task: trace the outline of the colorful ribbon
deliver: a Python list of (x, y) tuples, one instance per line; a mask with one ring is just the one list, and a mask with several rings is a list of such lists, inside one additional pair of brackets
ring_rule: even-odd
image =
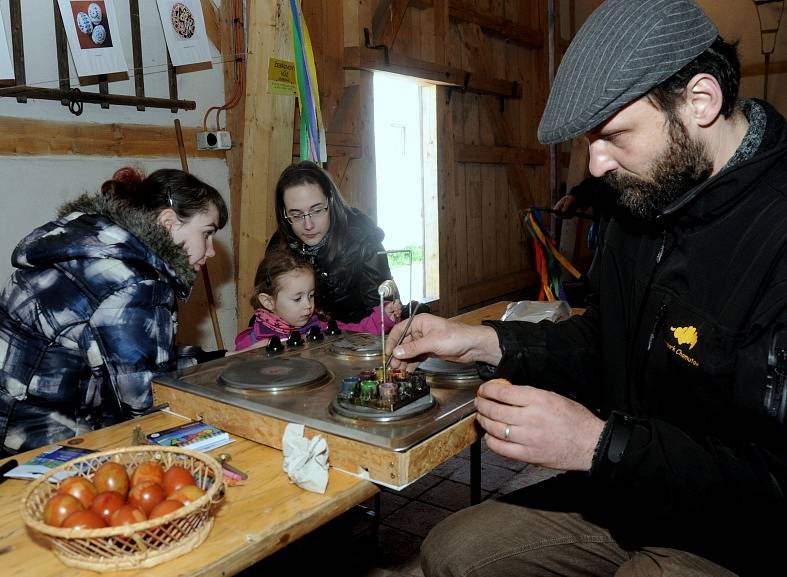
[(533, 243), (535, 259), (535, 267), (540, 279), (541, 286), (539, 294), (539, 300), (545, 300), (551, 302), (557, 299), (565, 300), (565, 294), (563, 286), (560, 280), (560, 272), (559, 265), (566, 269), (574, 278), (579, 279), (582, 275), (559, 251), (551, 237), (546, 232), (540, 213), (537, 209), (532, 208), (525, 211), (524, 218), (525, 227), (533, 239)]
[(309, 34), (301, 9), (300, 0), (290, 0), (291, 16), (291, 24), (296, 73), (296, 79), (300, 117), (300, 154), (301, 160), (309, 160), (319, 163), (327, 162), (327, 149), (325, 141), (325, 132), (321, 114), (318, 84), (313, 52)]

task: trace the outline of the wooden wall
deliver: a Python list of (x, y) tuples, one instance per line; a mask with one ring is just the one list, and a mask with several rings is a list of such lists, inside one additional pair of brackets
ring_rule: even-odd
[[(438, 84), (437, 107), (440, 252), (440, 301), (436, 311), (447, 316), (510, 295), (521, 296), (536, 283), (519, 211), (530, 206), (545, 206), (550, 203), (546, 149), (537, 143), (536, 128), (547, 97), (546, 0), (318, 0), (303, 0), (303, 9), (314, 48), (324, 118), (328, 133), (328, 168), (348, 201), (374, 217), (375, 205), (372, 69), (386, 69), (430, 80)], [(241, 248), (238, 253), (238, 322), (247, 319), (251, 309), (243, 309), (260, 255)], [(364, 27), (371, 32), (371, 43), (388, 45), (390, 65), (384, 63), (381, 50), (364, 49)], [(246, 139), (254, 138), (247, 125), (256, 114), (246, 91)], [(242, 186), (238, 206), (247, 207), (252, 187)], [(267, 224), (255, 231), (259, 244), (274, 232)], [(251, 173), (247, 155), (241, 172), (244, 180)], [(264, 46), (249, 46), (249, 52), (266, 52)], [(255, 188), (276, 184), (257, 182)], [(247, 231), (240, 227), (241, 242)]]

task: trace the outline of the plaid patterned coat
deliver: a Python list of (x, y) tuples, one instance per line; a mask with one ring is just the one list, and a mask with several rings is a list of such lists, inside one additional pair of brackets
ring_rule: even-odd
[(0, 296), (0, 446), (8, 452), (24, 451), (122, 420), (148, 409), (152, 403), (150, 380), (154, 374), (175, 369), (176, 298), (187, 299), (195, 276), (185, 251), (173, 243), (168, 232), (149, 214), (131, 208), (115, 198), (86, 195), (62, 207), (59, 218), (36, 229), (19, 243), (11, 258), (16, 269)]

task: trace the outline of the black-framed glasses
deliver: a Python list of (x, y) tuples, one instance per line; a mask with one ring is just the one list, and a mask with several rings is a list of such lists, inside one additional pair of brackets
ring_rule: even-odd
[(319, 206), (306, 213), (292, 215), (288, 215), (285, 213), (284, 217), (291, 225), (304, 223), (307, 217), (313, 218), (313, 220), (321, 217), (327, 214), (329, 207), (328, 203), (323, 206)]

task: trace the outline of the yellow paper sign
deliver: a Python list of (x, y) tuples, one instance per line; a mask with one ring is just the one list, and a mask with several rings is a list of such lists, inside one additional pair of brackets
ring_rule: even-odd
[(297, 90), (295, 64), (289, 61), (281, 60), (272, 57), (269, 59), (268, 76), (268, 94), (293, 95), (297, 95)]

